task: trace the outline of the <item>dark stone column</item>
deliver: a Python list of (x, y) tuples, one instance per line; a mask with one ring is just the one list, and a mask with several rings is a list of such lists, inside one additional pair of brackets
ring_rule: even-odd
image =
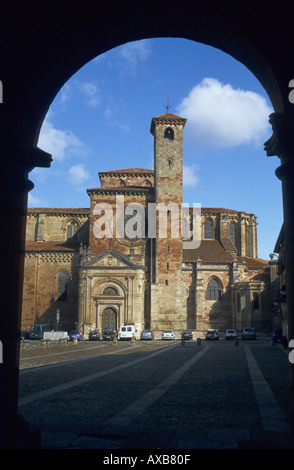
[[(288, 342), (294, 338), (294, 130), (294, 118), (280, 113), (272, 113), (269, 121), (272, 125), (273, 133), (272, 137), (265, 144), (265, 149), (268, 156), (279, 156), (282, 165), (278, 167), (275, 173), (282, 183), (284, 222), (285, 248), (286, 274), (287, 310), (288, 328)], [(289, 362), (291, 381), (291, 424), (292, 432), (294, 432), (294, 365)]]
[(3, 350), (3, 356), (0, 365), (0, 415), (1, 431), (0, 448), (5, 449), (34, 448), (38, 446), (38, 434), (31, 431), (18, 413), (19, 349), (20, 344), (21, 312), (24, 262), (27, 196), (28, 192), (34, 187), (28, 178), (28, 172), (37, 165), (37, 159), (40, 166), (49, 166), (52, 157), (38, 149), (27, 150), (19, 148), (0, 149), (2, 183), (0, 187), (1, 199), (1, 269), (2, 273), (1, 280), (1, 300), (0, 317), (1, 325), (0, 334)]

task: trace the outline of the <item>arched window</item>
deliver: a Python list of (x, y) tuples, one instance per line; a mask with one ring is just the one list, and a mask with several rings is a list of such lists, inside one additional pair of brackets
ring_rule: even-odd
[(221, 285), (219, 281), (217, 279), (213, 278), (209, 283), (207, 289), (207, 299), (210, 300), (220, 300), (221, 298)]
[(67, 288), (69, 277), (68, 273), (64, 272), (60, 272), (58, 275), (58, 287), (57, 300), (60, 301), (67, 301)]
[(116, 289), (113, 287), (109, 286), (105, 288), (103, 292), (103, 295), (117, 295), (118, 293)]
[(236, 245), (236, 224), (234, 223), (230, 223), (230, 227), (229, 225), (230, 231), (230, 238), (232, 242), (234, 245), (235, 247)]
[(143, 181), (142, 186), (148, 187), (152, 187), (152, 185), (150, 181), (146, 179), (146, 180)]
[(126, 185), (124, 181), (120, 179), (116, 184), (117, 187), (125, 187)]
[(174, 140), (174, 132), (172, 128), (170, 127), (169, 127), (165, 129), (164, 135), (164, 139), (167, 140)]
[(77, 222), (75, 221), (71, 221), (67, 226), (67, 241), (77, 241), (77, 237), (78, 227), (79, 229)]
[(210, 219), (206, 219), (204, 223), (204, 238), (207, 239), (212, 239), (213, 237), (213, 225), (211, 220)]

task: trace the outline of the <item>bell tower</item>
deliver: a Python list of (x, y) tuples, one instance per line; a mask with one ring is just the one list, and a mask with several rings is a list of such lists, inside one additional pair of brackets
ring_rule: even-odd
[(183, 303), (182, 286), (182, 254), (183, 246), (181, 222), (181, 213), (183, 198), (183, 131), (186, 119), (167, 112), (152, 119), (150, 132), (154, 137), (154, 166), (156, 214), (156, 237), (153, 252), (153, 272), (151, 288), (151, 327), (157, 329), (169, 328), (176, 329), (186, 328), (186, 309)]

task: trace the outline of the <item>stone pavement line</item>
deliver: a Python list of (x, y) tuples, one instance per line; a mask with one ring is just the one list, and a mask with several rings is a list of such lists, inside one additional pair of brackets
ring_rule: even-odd
[[(63, 361), (55, 363), (36, 366), (30, 368), (24, 369), (20, 369), (20, 374), (22, 375), (27, 373), (31, 373), (41, 368), (44, 370), (47, 368), (59, 367), (64, 366), (69, 363), (86, 361), (87, 360), (93, 359), (96, 357), (102, 357), (110, 355), (118, 354), (122, 352), (124, 352), (128, 350), (135, 350), (133, 349), (140, 347), (138, 346), (131, 346), (131, 347), (124, 349), (117, 349), (111, 352), (100, 354), (102, 355), (96, 356), (88, 356), (80, 358), (70, 359)], [(49, 356), (44, 356), (44, 358), (48, 357)]]
[(259, 411), (263, 426), (264, 431), (277, 431), (282, 432), (291, 430), (286, 422), (285, 417), (280, 408), (277, 402), (258, 365), (250, 349), (247, 345), (244, 345), (245, 354), (254, 389)]
[[(78, 349), (80, 350), (74, 349), (72, 349), (68, 351), (64, 351), (55, 353), (50, 353), (43, 356), (45, 358), (61, 355), (68, 354), (74, 354), (74, 353), (86, 351), (86, 352), (93, 349), (102, 348), (106, 346), (106, 344), (102, 344), (102, 345), (86, 348)], [(39, 359), (40, 357), (40, 355), (35, 355), (37, 356), (20, 357), (20, 362), (22, 361), (35, 359)]]
[(140, 398), (127, 407), (118, 414), (109, 420), (106, 424), (104, 430), (111, 426), (122, 425), (128, 425), (147, 408), (154, 402), (160, 398), (170, 387), (178, 381), (189, 368), (205, 354), (210, 347), (211, 346), (205, 346), (204, 348), (185, 363), (178, 369), (176, 370), (164, 380), (155, 387)]
[(42, 391), (31, 394), (26, 397), (20, 398), (18, 403), (19, 407), (40, 399), (42, 399), (52, 395), (56, 393), (59, 393), (92, 380), (105, 376), (117, 371), (131, 366), (151, 358), (178, 346), (178, 344), (166, 347), (158, 350), (150, 354), (136, 360), (130, 361), (124, 364), (93, 374), (84, 377), (56, 386), (50, 388)]

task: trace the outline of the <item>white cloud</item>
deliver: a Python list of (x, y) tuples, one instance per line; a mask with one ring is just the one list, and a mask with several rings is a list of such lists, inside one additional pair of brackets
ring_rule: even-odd
[(31, 193), (29, 191), (28, 196), (28, 207), (42, 207), (46, 206), (46, 201), (42, 200), (35, 196)]
[(119, 48), (118, 56), (120, 60), (120, 65), (124, 64), (126, 71), (132, 74), (136, 73), (138, 65), (143, 62), (147, 61), (151, 54), (151, 49), (150, 42), (146, 40), (142, 40), (138, 41), (130, 42), (125, 44)]
[(181, 103), (177, 109), (177, 113), (183, 117), (187, 118), (186, 133), (186, 137), (198, 148), (213, 148), (217, 149), (233, 147), (245, 144), (259, 144), (268, 138), (269, 131), (268, 117), (272, 110), (268, 105), (264, 97), (254, 92), (240, 89), (235, 89), (229, 84), (222, 84), (217, 79), (211, 78), (206, 78), (193, 88), (187, 97), (183, 99)]
[(194, 165), (192, 166), (188, 166), (184, 165), (183, 168), (183, 185), (186, 187), (196, 187), (196, 186), (198, 183), (198, 178), (195, 174), (195, 172), (197, 169)]
[(88, 150), (87, 148), (71, 130), (60, 130), (55, 128), (53, 124), (50, 120), (50, 116), (47, 116), (42, 126), (38, 142), (38, 147), (47, 152), (50, 153), (55, 161), (63, 161), (66, 155), (70, 154), (79, 155), (83, 155), (87, 154)]
[(75, 165), (71, 166), (68, 172), (68, 179), (71, 184), (78, 190), (84, 190), (85, 188), (84, 186), (86, 181), (90, 176), (90, 174), (85, 168), (83, 164), (77, 164), (79, 165)]
[(81, 89), (83, 93), (85, 96), (85, 101), (89, 106), (94, 107), (98, 107), (100, 103), (100, 99), (97, 87), (94, 83), (88, 82), (86, 82), (81, 85)]

